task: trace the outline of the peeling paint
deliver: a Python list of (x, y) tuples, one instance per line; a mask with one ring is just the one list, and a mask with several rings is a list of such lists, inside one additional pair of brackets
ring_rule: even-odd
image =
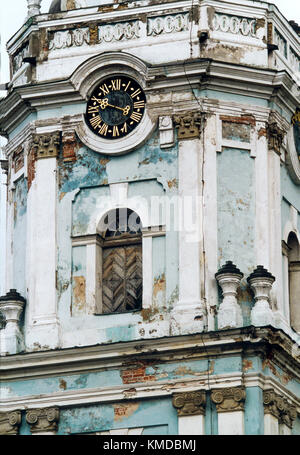
[(74, 282), (73, 291), (73, 299), (72, 314), (74, 310), (76, 313), (84, 311), (85, 302), (86, 298), (85, 294), (86, 292), (86, 280), (84, 276), (76, 276), (74, 277), (73, 278)]
[(133, 414), (135, 412), (136, 412), (139, 407), (139, 403), (131, 403), (129, 404), (113, 405), (114, 411), (114, 421), (120, 421), (125, 418), (127, 418)]

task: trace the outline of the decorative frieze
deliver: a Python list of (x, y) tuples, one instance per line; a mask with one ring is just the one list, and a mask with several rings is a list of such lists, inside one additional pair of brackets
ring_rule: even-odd
[(147, 36), (155, 36), (163, 34), (167, 34), (185, 31), (189, 30), (189, 18), (188, 20), (189, 13), (176, 14), (172, 15), (160, 16), (148, 18), (147, 23)]
[(26, 422), (30, 425), (31, 429), (31, 433), (36, 434), (44, 434), (49, 433), (55, 434), (57, 430), (58, 426), (59, 418), (59, 407), (53, 407), (51, 408), (47, 408), (28, 410), (26, 413)]
[(225, 33), (229, 33), (237, 35), (241, 35), (245, 36), (256, 37), (256, 19), (236, 16), (224, 14), (216, 13), (214, 16), (212, 23), (213, 29), (215, 31), (220, 31)]
[(21, 169), (23, 168), (24, 164), (24, 153), (23, 146), (20, 146), (14, 151), (13, 156), (13, 162), (14, 172), (16, 173)]
[(202, 123), (202, 118), (201, 113), (197, 112), (191, 112), (187, 113), (183, 113), (174, 116), (175, 127), (178, 129), (178, 139), (191, 139), (200, 137), (200, 127)]
[(293, 69), (297, 72), (299, 72), (300, 70), (300, 59), (298, 55), (293, 49), (294, 48), (290, 47), (290, 51), (289, 53), (290, 59), (289, 57), (290, 63)]
[(67, 30), (59, 31), (54, 32), (52, 38), (49, 43), (49, 51), (54, 50), (67, 48), (72, 47), (79, 47), (90, 44), (90, 31), (88, 27), (80, 28), (71, 30)]
[(211, 396), (212, 401), (216, 404), (217, 413), (228, 412), (243, 411), (246, 397), (246, 392), (244, 387), (241, 386), (239, 387), (224, 388), (218, 389), (213, 389)]
[(60, 132), (52, 132), (54, 133), (42, 134), (35, 134), (33, 137), (33, 141), (32, 150), (34, 151), (36, 159), (56, 157), (58, 156), (60, 147)]
[(277, 394), (273, 389), (263, 391), (263, 395), (264, 413), (266, 414), (270, 414), (278, 420), (279, 424), (283, 424), (290, 428), (293, 426), (293, 422), (297, 416), (297, 411), (296, 407), (289, 403), (288, 400), (281, 395)]
[(27, 42), (12, 59), (12, 67), (13, 73), (15, 73), (22, 67), (24, 58), (29, 56), (29, 42)]
[(99, 43), (106, 42), (111, 42), (129, 40), (141, 37), (140, 36), (140, 28), (139, 21), (132, 21), (130, 22), (124, 22), (112, 24), (104, 25), (100, 25), (98, 28), (98, 37)]
[(123, 22), (103, 25), (92, 24), (88, 27), (77, 28), (70, 30), (61, 30), (50, 33), (49, 51), (51, 51), (74, 47), (81, 47), (88, 46), (100, 43), (120, 41), (135, 39), (140, 37), (140, 25), (139, 21), (131, 21), (127, 22)]
[(0, 435), (16, 435), (19, 433), (19, 429), (21, 422), (21, 412), (19, 411), (13, 411), (9, 412), (6, 412), (0, 413)]
[(205, 415), (206, 395), (205, 390), (201, 390), (203, 391), (199, 391), (176, 393), (173, 396), (172, 403), (176, 410), (179, 416)]
[(287, 42), (286, 40), (275, 27), (274, 30), (274, 39), (275, 43), (278, 47), (279, 52), (286, 58), (287, 58)]

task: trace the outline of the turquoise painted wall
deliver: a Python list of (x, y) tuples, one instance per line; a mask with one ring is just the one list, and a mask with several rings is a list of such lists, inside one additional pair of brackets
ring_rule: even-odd
[(25, 297), (26, 293), (25, 267), (26, 255), (26, 244), (27, 218), (26, 214), (27, 210), (27, 179), (22, 178), (15, 183), (14, 200), (14, 213), (13, 236), (13, 249), (12, 253), (13, 261), (13, 287)]
[(244, 325), (250, 325), (250, 314), (252, 302), (252, 296), (249, 292), (249, 288), (247, 284), (246, 279), (256, 266), (255, 259), (255, 185), (255, 164), (248, 151), (232, 148), (223, 148), (222, 153), (217, 153), (217, 207), (218, 213), (217, 218), (218, 228), (217, 232), (218, 240), (218, 267), (221, 267), (226, 261), (231, 260), (244, 274), (239, 291), (238, 300), (242, 308), (243, 318)]

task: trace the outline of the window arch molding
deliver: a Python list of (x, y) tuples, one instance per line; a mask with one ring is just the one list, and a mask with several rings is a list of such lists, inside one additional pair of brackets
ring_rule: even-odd
[(149, 308), (152, 304), (153, 291), (152, 244), (153, 237), (166, 236), (165, 226), (159, 225), (152, 225), (148, 217), (148, 207), (145, 207), (137, 198), (132, 201), (126, 200), (126, 204), (116, 204), (118, 203), (107, 204), (98, 212), (89, 228), (89, 234), (83, 235), (72, 236), (72, 247), (81, 246), (86, 246), (87, 267), (86, 274), (86, 305), (89, 310), (89, 314), (103, 314), (102, 286), (103, 278), (103, 252), (104, 242), (102, 224), (105, 217), (110, 211), (115, 210), (127, 209), (132, 211), (140, 218), (141, 224), (142, 268), (143, 272), (142, 277), (142, 308)]

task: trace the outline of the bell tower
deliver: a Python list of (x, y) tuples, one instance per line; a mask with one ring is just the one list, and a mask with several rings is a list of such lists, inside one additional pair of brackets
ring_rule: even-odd
[(41, 0), (27, 0), (28, 9), (24, 24), (7, 43), (11, 72), (6, 95), (0, 102), (0, 134), (7, 139), (1, 164), (7, 175), (5, 284), (0, 300), (3, 325), (0, 329), (1, 364), (5, 370), (5, 397), (0, 406), (0, 434), (194, 434), (300, 434), (299, 310), (297, 303), (300, 250), (299, 84), (299, 35), (274, 5), (257, 1), (215, 0), (173, 0), (133, 2), (104, 0), (53, 0), (47, 13), (41, 11)]

